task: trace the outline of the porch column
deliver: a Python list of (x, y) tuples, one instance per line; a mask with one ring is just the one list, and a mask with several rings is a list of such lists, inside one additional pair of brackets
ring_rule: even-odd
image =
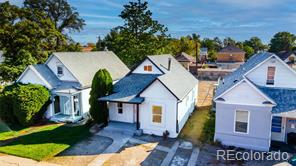
[(73, 117), (74, 119), (75, 115), (74, 111), (75, 113), (74, 108), (74, 100), (72, 99), (74, 99), (72, 95), (70, 97), (70, 102), (71, 110), (70, 108), (71, 114), (70, 112), (72, 118)]
[(139, 104), (137, 104), (136, 107), (136, 127), (138, 131), (140, 127), (139, 118)]

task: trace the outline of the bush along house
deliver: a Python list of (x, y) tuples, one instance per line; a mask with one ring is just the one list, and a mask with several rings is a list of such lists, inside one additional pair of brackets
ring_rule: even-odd
[(107, 69), (110, 73), (114, 82), (117, 81), (126, 75), (129, 71), (126, 65), (111, 51), (101, 51), (97, 52), (57, 52), (52, 54), (44, 64), (30, 65), (25, 70), (18, 79), (17, 82), (25, 83), (39, 84), (44, 86), (50, 90), (52, 103), (49, 106), (45, 114), (46, 118), (58, 122), (77, 122), (88, 114), (90, 105), (89, 106), (90, 89), (93, 77), (99, 69)]
[(198, 86), (198, 80), (192, 75), (171, 55), (156, 55), (154, 56), (149, 56), (143, 61), (132, 71), (114, 85), (113, 93), (98, 100), (103, 101), (109, 101), (109, 117), (110, 121), (122, 122), (133, 125), (135, 130), (141, 131), (147, 134), (152, 134), (160, 136), (165, 135), (176, 138), (190, 115), (193, 111), (197, 100)]
[(271, 141), (278, 141), (293, 144), (293, 136), (296, 132), (296, 72), (275, 54), (265, 52), (253, 55), (248, 61), (222, 80), (220, 80), (214, 97), (216, 116), (215, 141), (218, 141), (225, 145), (240, 147), (244, 148), (264, 151), (268, 151), (271, 145)]

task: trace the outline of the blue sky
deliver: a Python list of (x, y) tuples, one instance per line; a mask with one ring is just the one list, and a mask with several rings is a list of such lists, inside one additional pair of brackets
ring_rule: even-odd
[[(296, 5), (295, 0), (148, 0), (150, 9), (153, 13), (153, 18), (168, 27), (168, 33), (175, 37), (196, 33), (200, 34), (202, 38), (208, 37), (211, 38), (217, 36), (222, 38), (227, 37), (231, 37), (237, 40), (244, 40), (254, 36), (259, 36), (266, 44), (277, 31), (287, 31), (296, 34)], [(84, 44), (88, 42), (96, 42), (98, 36), (104, 36), (109, 32), (111, 28), (123, 24), (122, 20), (118, 16), (123, 8), (123, 4), (127, 4), (129, 0), (67, 0), (71, 5), (77, 9), (86, 24), (84, 28), (80, 33), (76, 32), (71, 34), (74, 40)], [(22, 0), (11, 0), (12, 3), (20, 4)]]

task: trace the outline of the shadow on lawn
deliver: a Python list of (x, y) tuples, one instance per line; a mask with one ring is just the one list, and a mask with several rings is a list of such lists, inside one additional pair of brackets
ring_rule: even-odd
[(71, 145), (75, 143), (79, 140), (85, 137), (90, 136), (89, 130), (89, 126), (88, 125), (72, 127), (71, 127), (63, 125), (51, 129), (51, 128), (21, 136), (16, 138), (15, 141), (11, 142), (5, 146), (10, 146), (22, 144), (24, 145), (41, 144), (49, 143), (58, 144), (66, 144)]

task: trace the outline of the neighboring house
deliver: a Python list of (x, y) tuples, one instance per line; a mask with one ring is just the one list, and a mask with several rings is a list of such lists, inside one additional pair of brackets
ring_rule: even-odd
[(39, 84), (43, 85), (50, 90), (52, 103), (50, 104), (46, 113), (46, 117), (53, 121), (71, 122), (75, 122), (83, 118), (89, 111), (89, 96), (92, 80), (96, 72), (100, 69), (107, 69), (115, 82), (125, 76), (130, 71), (127, 67), (113, 52), (107, 51), (101, 51), (99, 52), (57, 52), (52, 54), (47, 61), (43, 64), (32, 65), (28, 66), (16, 82)]
[(226, 69), (235, 69), (239, 67), (240, 65), (244, 63), (245, 59), (245, 52), (239, 48), (235, 46), (229, 45), (223, 48), (218, 52), (217, 53), (217, 58), (216, 62), (219, 68)]
[(215, 140), (219, 141), (223, 144), (257, 150), (268, 151), (272, 141), (276, 141), (287, 142), (287, 133), (296, 132), (296, 72), (291, 68), (275, 54), (265, 52), (253, 55), (248, 61), (232, 73), (219, 82), (214, 99), (216, 110), (216, 117)]
[(196, 63), (196, 58), (185, 53), (185, 52), (181, 52), (183, 53), (180, 53), (175, 56), (176, 60), (182, 64), (182, 66), (184, 66), (188, 71), (190, 67), (190, 66)]
[(295, 61), (296, 63), (296, 53), (295, 53), (291, 51), (282, 51), (276, 54), (285, 62), (290, 66), (293, 68), (296, 68)]
[(169, 137), (177, 137), (191, 113), (193, 112), (197, 101), (198, 85), (198, 80), (192, 75), (174, 58), (170, 55), (156, 55), (154, 56), (149, 56), (126, 76), (115, 84), (113, 94), (99, 99), (100, 101), (109, 101), (109, 117), (111, 121), (126, 122), (124, 123), (135, 124), (135, 129), (142, 130), (144, 133), (162, 136), (165, 131), (169, 131)]
[(202, 63), (206, 62), (206, 61), (208, 57), (208, 49), (203, 47), (204, 48), (200, 48), (199, 57), (200, 62)]

